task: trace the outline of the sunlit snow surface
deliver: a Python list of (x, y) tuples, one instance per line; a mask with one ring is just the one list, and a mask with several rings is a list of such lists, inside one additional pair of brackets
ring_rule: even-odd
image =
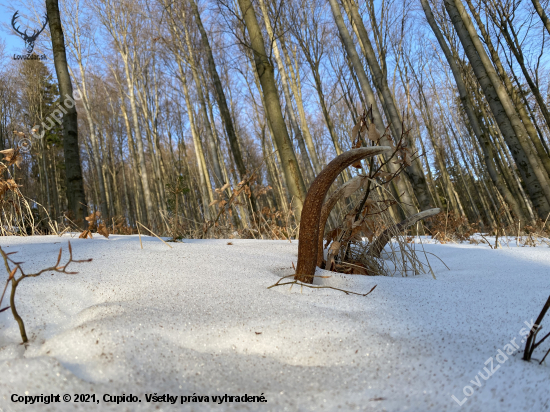
[[(61, 245), (67, 253), (67, 242), (71, 240), (75, 259), (94, 258), (92, 263), (74, 264), (77, 275), (45, 274), (37, 278), (23, 280), (17, 291), (17, 307), (26, 324), (30, 342), (24, 347), (10, 311), (0, 313), (0, 411), (112, 410), (117, 411), (173, 410), (328, 411), (550, 411), (550, 359), (544, 364), (523, 362), (520, 330), (539, 313), (550, 292), (550, 247), (543, 245), (535, 248), (508, 246), (493, 251), (486, 245), (454, 244), (424, 244), (425, 250), (437, 255), (449, 266), (450, 272), (436, 257), (429, 258), (437, 279), (428, 274), (416, 276), (372, 277), (335, 275), (318, 283), (365, 293), (377, 284), (377, 288), (367, 297), (347, 295), (336, 291), (281, 287), (266, 289), (281, 277), (292, 273), (292, 263), (297, 261), (298, 242), (238, 240), (186, 240), (169, 248), (157, 239), (144, 236), (142, 251), (137, 235), (87, 239), (47, 237), (0, 237), (0, 246), (23, 262), (28, 273), (54, 264)], [(86, 394), (137, 395), (142, 402), (121, 404), (65, 403), (23, 405), (11, 402), (10, 396), (50, 394)], [(479, 387), (472, 383), (487, 361), (515, 337), (520, 347)], [(179, 396), (264, 395), (268, 403), (179, 403)], [(178, 404), (146, 403), (145, 394), (177, 394)], [(453, 398), (464, 400), (463, 387), (470, 386), (474, 392), (460, 408)], [(550, 346), (547, 340), (534, 353), (539, 361)], [(541, 336), (550, 331), (550, 320), (548, 316)]]

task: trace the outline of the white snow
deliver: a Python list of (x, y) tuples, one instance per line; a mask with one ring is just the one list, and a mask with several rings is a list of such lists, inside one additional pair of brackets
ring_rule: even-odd
[[(13, 258), (25, 262), (23, 267), (28, 273), (54, 264), (60, 246), (67, 255), (67, 243), (70, 239), (76, 259), (93, 258), (92, 263), (74, 264), (77, 275), (48, 274), (22, 281), (17, 292), (17, 307), (25, 322), (30, 342), (24, 347), (10, 311), (0, 313), (0, 411), (37, 411), (102, 410), (125, 411), (171, 410), (208, 411), (238, 410), (255, 411), (550, 411), (550, 363), (524, 362), (520, 331), (538, 315), (550, 292), (550, 248), (544, 245), (535, 248), (508, 246), (494, 251), (486, 245), (452, 244), (426, 244), (425, 249), (445, 261), (450, 271), (436, 258), (429, 259), (436, 275), (380, 277), (334, 275), (321, 283), (364, 293), (379, 285), (368, 297), (348, 295), (332, 290), (281, 287), (266, 289), (281, 277), (292, 273), (292, 263), (297, 261), (297, 242), (237, 240), (187, 240), (169, 247), (153, 237), (143, 237), (143, 251), (136, 236), (84, 239), (44, 236), (40, 237), (0, 237), (0, 246), (7, 252), (19, 251)], [(10, 401), (13, 396), (94, 394), (99, 403), (59, 403), (26, 405)], [(212, 396), (265, 396), (267, 403), (212, 402)], [(104, 403), (103, 395), (137, 395), (141, 403)], [(500, 365), (495, 357), (513, 338), (521, 346)], [(146, 402), (146, 394), (179, 396), (176, 404)], [(210, 396), (210, 402), (180, 404), (180, 396)], [(487, 375), (483, 368), (491, 356), (496, 370), (486, 382), (477, 372)], [(550, 346), (546, 341), (534, 353), (539, 361)], [(466, 398), (463, 387), (470, 386), (473, 394)], [(451, 397), (467, 401), (460, 407)]]

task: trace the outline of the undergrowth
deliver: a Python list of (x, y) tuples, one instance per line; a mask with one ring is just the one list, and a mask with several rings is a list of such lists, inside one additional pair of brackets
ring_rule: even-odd
[[(41, 270), (35, 273), (26, 274), (21, 266), (23, 262), (15, 262), (10, 256), (18, 252), (14, 252), (6, 253), (0, 246), (0, 253), (3, 259), (6, 270), (8, 274), (8, 278), (0, 298), (0, 312), (4, 312), (10, 308), (14, 318), (18, 324), (23, 343), (27, 343), (28, 339), (24, 323), (16, 308), (15, 302), (17, 287), (23, 279), (28, 278), (37, 277), (46, 272), (55, 272), (73, 275), (79, 272), (69, 272), (67, 269), (71, 263), (80, 263), (93, 261), (92, 259), (78, 260), (73, 260), (72, 248), (70, 242), (68, 244), (69, 258), (65, 265), (60, 266), (62, 255), (62, 249), (61, 247), (55, 265)], [(2, 308), (2, 302), (7, 289), (11, 282), (10, 306)]]

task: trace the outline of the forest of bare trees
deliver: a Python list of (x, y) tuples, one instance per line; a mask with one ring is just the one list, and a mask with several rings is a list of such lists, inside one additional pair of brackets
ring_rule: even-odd
[[(97, 211), (112, 232), (133, 233), (139, 222), (166, 235), (191, 236), (238, 233), (242, 236), (284, 238), (295, 235), (290, 228), (299, 223), (306, 194), (313, 180), (334, 157), (354, 147), (354, 127), (367, 111), (381, 137), (380, 145), (393, 147), (402, 137), (412, 156), (384, 165), (388, 174), (402, 173), (387, 186), (399, 205), (391, 209), (397, 220), (435, 206), (484, 230), (545, 222), (550, 214), (550, 121), (547, 46), (550, 35), (547, 0), (285, 0), (179, 0), (59, 0), (59, 7), (70, 74), (77, 106), (80, 165), (67, 161), (64, 143), (67, 125), (52, 115), (62, 100), (53, 60), (52, 42), (47, 28), (36, 43), (36, 53), (48, 55), (48, 60), (15, 60), (0, 42), (0, 150), (17, 148), (22, 135), (31, 136), (32, 148), (21, 152), (21, 164), (10, 166), (11, 175), (28, 201), (40, 230), (82, 222), (80, 208), (87, 214)], [(13, 4), (27, 26), (38, 25), (45, 13), (43, 2)], [(341, 185), (364, 171), (361, 166), (344, 171), (335, 185)], [(84, 196), (78, 196), (77, 167), (82, 169)], [(1, 185), (1, 194), (11, 189)]]

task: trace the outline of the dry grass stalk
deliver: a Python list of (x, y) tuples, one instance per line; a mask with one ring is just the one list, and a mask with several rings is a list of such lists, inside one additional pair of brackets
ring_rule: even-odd
[[(172, 246), (171, 246), (161, 238), (158, 236), (153, 232), (138, 221), (137, 220), (137, 224), (146, 230), (154, 236), (160, 240), (170, 248), (172, 249)], [(141, 234), (140, 237), (140, 243), (142, 246), (141, 239)], [(142, 248), (143, 250), (143, 245)]]

